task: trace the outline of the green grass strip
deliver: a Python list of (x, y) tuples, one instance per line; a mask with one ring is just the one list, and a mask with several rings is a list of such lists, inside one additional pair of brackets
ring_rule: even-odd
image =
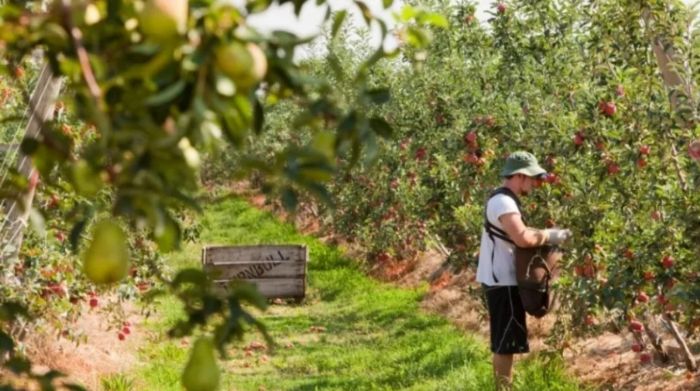
[[(259, 335), (251, 333), (239, 345), (232, 348), (228, 359), (220, 362), (224, 372), (221, 390), (493, 390), (493, 385), (489, 351), (483, 338), (466, 335), (440, 316), (427, 314), (418, 308), (427, 288), (405, 289), (377, 282), (365, 276), (354, 261), (344, 257), (338, 249), (324, 244), (314, 238), (297, 233), (293, 226), (280, 222), (272, 215), (253, 208), (241, 199), (230, 199), (208, 207), (202, 217), (203, 229), (200, 244), (187, 246), (182, 252), (172, 255), (172, 261), (179, 266), (199, 265), (202, 244), (305, 244), (309, 250), (307, 299), (300, 305), (273, 305), (259, 316), (266, 325), (279, 346), (273, 354), (263, 351), (246, 352), (243, 348), (254, 340), (263, 341)], [(144, 363), (136, 375), (140, 389), (159, 390), (180, 390), (179, 377), (188, 355), (188, 347), (182, 347), (180, 341), (170, 341), (162, 334), (181, 313), (176, 301), (168, 299), (160, 303), (158, 315), (147, 325), (153, 336), (139, 354)], [(565, 374), (561, 359), (534, 354), (516, 365), (514, 390), (578, 390), (583, 388)]]

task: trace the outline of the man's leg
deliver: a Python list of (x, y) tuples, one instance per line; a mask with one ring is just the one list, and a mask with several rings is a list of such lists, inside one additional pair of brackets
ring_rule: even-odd
[(492, 361), (493, 365), (496, 388), (496, 390), (509, 390), (511, 385), (512, 370), (513, 362), (513, 354), (502, 354), (494, 353)]

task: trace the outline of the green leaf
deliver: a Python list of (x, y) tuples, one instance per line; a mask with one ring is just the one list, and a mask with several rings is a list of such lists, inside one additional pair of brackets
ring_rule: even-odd
[(249, 303), (262, 310), (267, 309), (267, 300), (258, 290), (254, 284), (246, 281), (237, 280), (230, 283), (229, 288), (229, 300), (237, 300), (242, 302), (244, 301)]
[(281, 200), (283, 205), (286, 210), (290, 211), (294, 211), (298, 204), (298, 199), (296, 193), (293, 189), (289, 187), (285, 187), (282, 191), (281, 196)]
[(332, 26), (332, 30), (331, 37), (335, 38), (339, 30), (347, 16), (347, 11), (345, 10), (341, 10), (335, 14)]
[(28, 316), (28, 311), (24, 306), (17, 302), (11, 301), (0, 304), (0, 321), (8, 322), (13, 321), (20, 316), (27, 318)]
[(339, 80), (345, 80), (345, 73), (341, 64), (336, 54), (330, 49), (326, 58), (328, 64), (333, 72), (335, 77)]
[(409, 21), (417, 15), (417, 10), (413, 7), (409, 5), (405, 5), (402, 9), (399, 15), (399, 21), (402, 22), (407, 22)]
[(370, 25), (372, 19), (373, 19), (371, 11), (367, 5), (362, 1), (355, 0), (355, 4), (357, 5), (361, 12), (364, 19), (368, 26)]
[(383, 7), (386, 9), (392, 6), (393, 4), (393, 0), (383, 0)]
[(28, 373), (31, 368), (31, 364), (28, 359), (21, 357), (15, 356), (6, 361), (4, 365), (14, 373), (17, 374)]
[(14, 348), (14, 342), (12, 338), (7, 334), (1, 330), (0, 331), (0, 354), (8, 352), (12, 352)]
[(391, 127), (384, 119), (380, 118), (371, 118), (369, 121), (369, 125), (372, 130), (377, 134), (382, 137), (389, 138), (392, 134), (393, 131)]
[(262, 132), (264, 125), (264, 110), (262, 105), (258, 99), (254, 99), (254, 110), (253, 127), (255, 134), (260, 135)]
[(390, 90), (387, 88), (376, 88), (378, 89), (373, 89), (365, 91), (365, 95), (368, 96), (371, 101), (376, 104), (382, 104), (387, 103), (390, 99)]
[(181, 241), (181, 231), (178, 223), (170, 214), (165, 211), (162, 211), (163, 218), (159, 222), (154, 229), (154, 238), (161, 252), (169, 252), (178, 249)]
[(20, 148), (23, 154), (30, 156), (31, 155), (39, 148), (40, 144), (40, 143), (37, 139), (33, 138), (28, 138), (28, 137), (23, 139)]
[(425, 12), (420, 14), (418, 18), (419, 23), (424, 24), (431, 25), (437, 27), (445, 28), (449, 27), (449, 23), (446, 17), (438, 13)]
[(145, 100), (145, 104), (149, 106), (157, 106), (162, 105), (171, 101), (181, 94), (184, 89), (186, 85), (186, 81), (183, 79), (181, 79), (169, 86), (163, 90), (156, 94), (151, 96)]
[(193, 284), (202, 288), (208, 286), (208, 279), (204, 271), (200, 269), (191, 268), (187, 268), (179, 271), (173, 280), (171, 284), (173, 288), (177, 288), (184, 284), (188, 283)]

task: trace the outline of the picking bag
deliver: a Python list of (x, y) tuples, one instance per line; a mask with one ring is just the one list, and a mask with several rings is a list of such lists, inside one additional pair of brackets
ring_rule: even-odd
[(516, 247), (515, 253), (516, 271), (516, 277), (523, 306), (526, 312), (531, 315), (540, 318), (547, 314), (553, 305), (549, 289), (550, 282), (555, 276), (557, 265), (563, 254), (559, 247), (546, 245), (541, 247), (525, 248)]

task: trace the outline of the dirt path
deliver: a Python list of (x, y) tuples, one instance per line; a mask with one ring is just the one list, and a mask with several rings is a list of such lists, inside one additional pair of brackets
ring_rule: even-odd
[(129, 335), (124, 334), (124, 339), (120, 341), (118, 327), (123, 327), (122, 322), (110, 321), (101, 307), (90, 309), (84, 304), (84, 312), (70, 327), (72, 335), (78, 336), (77, 341), (57, 336), (57, 331), (50, 329), (38, 330), (25, 341), (28, 351), (34, 365), (34, 371), (39, 373), (53, 369), (69, 375), (68, 380), (82, 385), (90, 390), (101, 390), (101, 379), (118, 374), (129, 374), (130, 370), (139, 362), (138, 350), (142, 343), (148, 336), (141, 326), (143, 318), (133, 303), (122, 303), (121, 308), (129, 325)]

